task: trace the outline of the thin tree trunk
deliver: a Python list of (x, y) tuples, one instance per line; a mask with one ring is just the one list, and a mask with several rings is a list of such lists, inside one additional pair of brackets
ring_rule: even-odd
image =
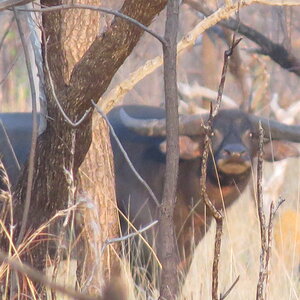
[(160, 299), (175, 299), (179, 289), (178, 280), (177, 268), (179, 260), (173, 219), (176, 197), (176, 190), (178, 173), (179, 151), (179, 133), (177, 85), (176, 64), (177, 52), (176, 48), (177, 44), (178, 17), (179, 11), (179, 1), (175, 0), (169, 0), (167, 8), (167, 17), (165, 33), (165, 37), (166, 43), (163, 48), (164, 54), (164, 79), (167, 129), (167, 143), (166, 170), (162, 204), (160, 208), (159, 221), (159, 241), (160, 249), (159, 256), (162, 266), (162, 270), (160, 292)]

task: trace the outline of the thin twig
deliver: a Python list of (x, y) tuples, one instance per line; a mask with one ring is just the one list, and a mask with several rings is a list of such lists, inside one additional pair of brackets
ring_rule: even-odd
[(46, 127), (47, 121), (46, 123), (47, 109), (47, 101), (45, 93), (45, 78), (44, 74), (42, 54), (41, 47), (41, 42), (39, 36), (39, 29), (43, 29), (41, 24), (37, 24), (33, 18), (32, 14), (27, 14), (27, 20), (28, 26), (30, 30), (30, 36), (31, 46), (33, 50), (34, 61), (37, 68), (37, 76), (39, 80), (39, 102), (40, 106), (39, 125), (39, 129), (40, 133), (44, 131)]
[[(211, 143), (209, 134), (206, 134), (204, 141), (204, 149), (202, 158), (201, 173), (200, 181), (201, 195), (200, 199), (203, 199), (206, 205), (210, 210), (216, 222), (215, 246), (214, 247), (214, 256), (212, 272), (212, 300), (218, 300), (219, 298), (218, 291), (219, 263), (221, 248), (221, 243), (223, 228), (223, 216), (222, 211), (217, 210), (214, 205), (208, 197), (206, 188), (207, 166), (208, 157)], [(240, 39), (236, 41), (234, 35), (230, 49), (224, 52), (224, 60), (221, 78), (218, 90), (217, 102), (214, 109), (211, 101), (211, 106), (209, 118), (207, 122), (208, 132), (212, 132), (212, 126), (213, 120), (217, 114), (219, 110), (221, 103), (225, 82), (229, 59), (232, 54), (234, 49), (240, 41)]]
[(267, 285), (269, 278), (269, 267), (270, 263), (272, 246), (273, 232), (273, 223), (275, 215), (280, 206), (284, 203), (285, 199), (284, 199), (280, 197), (278, 202), (277, 202), (275, 206), (274, 201), (271, 202), (270, 209), (269, 219), (268, 228), (268, 237), (267, 244), (266, 259), (265, 263), (266, 275), (266, 285)]
[(300, 4), (298, 0), (250, 0), (250, 2), (260, 4), (274, 6), (299, 6)]
[(221, 79), (219, 86), (217, 99), (216, 104), (212, 113), (212, 118), (214, 118), (217, 114), (219, 110), (220, 107), (223, 94), (226, 76), (229, 63), (229, 60), (232, 55), (234, 50), (240, 42), (243, 39), (241, 38), (240, 38), (236, 40), (236, 36), (234, 33), (232, 43), (230, 49), (229, 49), (224, 52), (224, 60), (222, 72)]
[[(157, 56), (150, 60), (146, 61), (146, 63), (130, 74), (128, 79), (124, 80), (123, 82), (113, 89), (104, 97), (100, 98), (101, 107), (106, 114), (116, 105), (121, 101), (128, 91), (132, 89), (137, 83), (147, 76), (153, 72), (162, 65), (163, 61), (162, 56)], [(226, 7), (222, 7), (206, 18), (202, 20), (178, 42), (177, 47), (177, 53), (178, 55), (182, 54), (185, 50), (189, 49), (194, 46), (195, 42), (199, 36), (205, 31), (215, 25), (219, 22), (235, 14), (237, 9), (250, 5), (250, 3), (244, 1), (241, 3), (234, 3), (230, 8)]]
[(31, 146), (28, 165), (28, 177), (27, 181), (25, 202), (23, 215), (20, 229), (16, 245), (19, 245), (23, 239), (25, 233), (30, 205), (33, 183), (34, 170), (35, 166), (34, 165), (36, 146), (37, 142), (38, 130), (36, 94), (34, 83), (33, 74), (30, 58), (29, 49), (27, 44), (25, 38), (20, 18), (14, 7), (14, 15), (16, 19), (18, 29), (24, 52), (25, 59), (28, 75), (32, 100), (32, 133)]
[[(281, 44), (274, 43), (266, 36), (254, 29), (250, 27), (231, 17), (220, 21), (220, 25), (231, 30), (236, 31), (256, 43), (260, 48), (254, 52), (269, 56), (272, 60), (278, 64), (283, 68), (300, 76), (300, 62), (297, 57), (293, 54)], [(192, 0), (185, 0), (184, 2), (207, 17), (209, 17), (215, 13), (211, 10), (198, 1)], [(245, 3), (241, 3), (241, 7), (245, 5)], [(251, 5), (248, 1), (246, 5)], [(276, 2), (272, 0), (273, 4)]]
[(230, 293), (236, 285), (238, 282), (240, 278), (240, 276), (238, 276), (231, 286), (229, 288), (225, 293), (220, 295), (220, 300), (224, 300)]
[[(201, 197), (211, 212), (217, 223), (216, 230), (215, 238), (214, 255), (212, 273), (212, 300), (218, 300), (218, 283), (219, 263), (221, 244), (221, 240), (223, 228), (223, 216), (221, 212), (217, 210), (213, 204), (210, 200), (207, 194), (206, 187), (206, 175), (208, 156), (210, 147), (210, 139), (208, 135), (205, 135), (204, 148), (202, 160), (201, 173), (200, 181), (201, 193)], [(212, 114), (212, 109), (211, 112)]]
[(259, 277), (257, 287), (256, 300), (264, 300), (266, 291), (265, 287), (266, 269), (265, 270), (266, 265), (265, 265), (267, 249), (267, 233), (266, 222), (263, 205), (262, 184), (262, 175), (263, 153), (263, 138), (264, 134), (260, 121), (259, 123), (259, 147), (258, 152), (257, 175), (257, 206), (260, 226), (261, 244), (260, 264)]
[(124, 241), (141, 234), (142, 233), (148, 230), (158, 223), (158, 221), (156, 220), (154, 221), (148, 225), (144, 227), (143, 228), (136, 231), (127, 235), (116, 238), (110, 239), (105, 241), (103, 246), (101, 250), (101, 256), (104, 252), (104, 251), (108, 245), (118, 242)]
[(28, 9), (18, 8), (17, 10), (21, 11), (40, 12), (44, 13), (47, 12), (51, 12), (59, 10), (80, 9), (84, 9), (96, 11), (100, 11), (100, 12), (113, 15), (122, 18), (139, 27), (143, 30), (151, 35), (161, 42), (163, 44), (167, 43), (166, 42), (164, 38), (157, 34), (147, 27), (138, 21), (118, 11), (110, 9), (97, 6), (78, 4), (64, 4), (60, 5), (38, 9), (34, 8), (35, 9)]
[(119, 148), (128, 164), (130, 168), (133, 172), (139, 181), (142, 183), (149, 193), (151, 197), (159, 208), (160, 204), (157, 198), (154, 193), (150, 187), (146, 182), (140, 175), (135, 168), (130, 160), (129, 156), (128, 155), (122, 145), (114, 130), (113, 126), (110, 123), (107, 117), (106, 116), (97, 104), (92, 100), (92, 104), (101, 117), (106, 121), (110, 129), (110, 132), (117, 143)]
[(7, 9), (13, 9), (16, 7), (14, 6), (24, 5), (28, 3), (35, 1), (33, 0), (2, 0), (0, 3), (0, 11)]

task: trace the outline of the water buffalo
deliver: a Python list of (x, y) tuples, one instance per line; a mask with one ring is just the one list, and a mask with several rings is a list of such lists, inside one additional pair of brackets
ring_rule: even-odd
[[(287, 157), (298, 156), (299, 152), (292, 144), (286, 141), (300, 142), (300, 126), (289, 126), (273, 121), (249, 115), (239, 110), (221, 110), (213, 122), (212, 146), (207, 168), (207, 179), (206, 183), (208, 196), (218, 209), (225, 208), (231, 205), (240, 195), (248, 184), (252, 171), (252, 163), (258, 149), (258, 120), (260, 119), (265, 132), (264, 159), (269, 160), (279, 160)], [(200, 198), (200, 181), (201, 161), (205, 131), (203, 125), (208, 116), (193, 115), (193, 116), (180, 116), (180, 153), (179, 170), (174, 221), (180, 255), (182, 260), (188, 263), (192, 253), (192, 249), (203, 237), (211, 222), (212, 216)], [(158, 108), (143, 106), (116, 107), (109, 115), (110, 122), (137, 171), (152, 189), (158, 199), (162, 198), (165, 168), (166, 135), (165, 120), (165, 110)], [(148, 191), (133, 173), (116, 143), (112, 137), (115, 166), (116, 180), (116, 189), (118, 204), (122, 212), (137, 229), (158, 218), (158, 205), (150, 195)], [(127, 220), (122, 224), (126, 229), (128, 222)]]
[(5, 167), (7, 172), (10, 179), (11, 184), (15, 184), (17, 180), (20, 170), (20, 165), (24, 164), (30, 150), (31, 139), (32, 131), (32, 117), (31, 113), (0, 113), (0, 157)]
[[(213, 122), (212, 148), (208, 163), (207, 176), (207, 188), (208, 196), (218, 209), (229, 207), (237, 199), (248, 183), (251, 175), (252, 162), (257, 153), (258, 133), (257, 135), (259, 118), (265, 131), (265, 160), (277, 160), (292, 156), (298, 156), (299, 152), (291, 145), (287, 141), (300, 143), (300, 126), (290, 126), (250, 115), (238, 110), (221, 110)], [(174, 223), (178, 241), (178, 248), (182, 259), (190, 257), (193, 245), (198, 243), (204, 235), (213, 217), (200, 199), (200, 181), (201, 159), (203, 148), (203, 123), (207, 117), (198, 115), (188, 116), (181, 115), (180, 120), (180, 160)], [(115, 131), (138, 173), (149, 185), (159, 201), (162, 196), (165, 168), (165, 111), (160, 108), (145, 106), (122, 106), (112, 110), (109, 115), (109, 119)], [(116, 178), (116, 191), (119, 208), (135, 227), (139, 228), (158, 218), (158, 205), (145, 187), (135, 176), (130, 168), (114, 138), (112, 138)], [(30, 114), (0, 114), (0, 136), (2, 159), (12, 182), (15, 183), (19, 171), (17, 162), (23, 163), (29, 151), (32, 127)]]

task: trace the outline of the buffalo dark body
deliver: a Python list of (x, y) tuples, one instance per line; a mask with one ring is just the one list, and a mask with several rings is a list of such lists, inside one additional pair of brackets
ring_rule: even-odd
[(30, 150), (32, 131), (32, 113), (4, 113), (0, 115), (0, 155), (9, 177), (12, 184), (15, 184), (17, 180), (20, 171), (20, 167), (24, 164)]
[[(225, 208), (231, 205), (240, 195), (248, 184), (252, 171), (252, 162), (257, 153), (258, 145), (257, 123), (247, 114), (238, 110), (221, 110), (213, 122), (212, 148), (207, 167), (207, 192), (210, 199), (218, 209)], [(174, 223), (178, 241), (178, 247), (182, 260), (189, 260), (192, 253), (192, 249), (203, 237), (211, 222), (212, 216), (200, 198), (200, 178), (204, 135), (203, 124), (205, 120), (193, 116), (182, 119), (180, 142), (180, 150), (179, 173), (178, 179)], [(165, 170), (165, 134), (164, 121), (165, 113), (163, 109), (144, 106), (129, 106), (116, 108), (110, 113), (109, 118), (125, 150), (128, 154), (135, 168), (152, 189), (158, 199), (162, 198)], [(115, 163), (116, 183), (116, 189), (118, 204), (122, 212), (137, 229), (146, 225), (152, 221), (158, 219), (158, 206), (150, 196), (148, 191), (133, 173), (116, 143), (112, 137), (112, 143)], [(276, 157), (276, 149), (274, 149), (272, 159), (281, 159), (285, 156)], [(126, 219), (122, 225), (127, 228), (129, 223)], [(292, 151), (292, 156), (298, 156), (298, 151)], [(268, 153), (265, 157), (272, 157)], [(269, 131), (266, 136), (270, 135)]]
[[(219, 209), (230, 206), (239, 196), (245, 188), (251, 176), (252, 162), (257, 153), (257, 118), (237, 110), (222, 110), (215, 118), (213, 124), (212, 146), (208, 164), (206, 185), (209, 198), (215, 205)], [(180, 155), (179, 170), (174, 221), (178, 242), (179, 251), (182, 258), (190, 257), (193, 245), (198, 243), (204, 235), (211, 221), (212, 217), (200, 197), (200, 174), (202, 157), (204, 130), (203, 126), (206, 116), (180, 116)], [(109, 115), (109, 119), (116, 133), (129, 156), (135, 168), (152, 189), (157, 199), (161, 199), (163, 190), (165, 167), (165, 113), (163, 109), (146, 106), (124, 106), (113, 109)], [(136, 228), (142, 227), (157, 219), (159, 207), (143, 184), (139, 181), (130, 168), (114, 138), (112, 136), (116, 178), (116, 189), (118, 204), (124, 214)], [(0, 150), (3, 161), (12, 183), (16, 183), (19, 172), (15, 156), (20, 164), (24, 164), (30, 148), (32, 127), (31, 114), (23, 114), (0, 114), (0, 119), (3, 125), (0, 132)], [(278, 141), (273, 144), (272, 155), (265, 153), (268, 159), (282, 159), (289, 156), (298, 156), (298, 152), (285, 143), (284, 148), (280, 148), (281, 143), (280, 139), (287, 138), (294, 142), (300, 142), (300, 126), (289, 126), (273, 121), (271, 124), (277, 131), (268, 130), (268, 122), (262, 119), (266, 132), (265, 137), (275, 136)], [(124, 221), (123, 225), (125, 231), (128, 223)], [(6, 133), (11, 141), (7, 142)], [(279, 150), (277, 155), (277, 146)]]
[[(232, 152), (236, 151), (236, 156), (231, 159), (232, 166), (242, 170), (229, 175), (225, 173), (226, 166), (223, 167), (224, 171), (216, 170), (212, 159), (208, 161), (207, 184), (208, 195), (218, 208), (226, 207), (233, 203), (244, 189), (249, 181), (251, 170), (250, 166), (251, 158), (255, 156), (257, 145), (250, 141), (252, 126), (246, 114), (239, 111), (223, 111), (215, 119), (213, 127), (218, 128), (213, 139), (214, 154), (217, 160), (223, 159)], [(196, 156), (191, 155), (189, 159), (181, 158), (179, 164), (179, 173), (177, 191), (177, 197), (174, 221), (179, 244), (179, 249), (182, 256), (188, 256), (191, 251), (192, 244), (198, 242), (203, 236), (211, 220), (210, 213), (205, 214), (205, 206), (203, 202), (199, 202), (200, 196), (201, 149), (203, 142), (203, 135), (188, 136), (198, 149)], [(142, 136), (125, 126), (120, 118), (120, 112), (118, 108), (111, 112), (109, 118), (120, 140), (136, 169), (152, 189), (159, 200), (162, 196), (165, 170), (165, 155), (160, 148), (166, 138), (158, 136)], [(116, 143), (112, 140), (113, 150), (115, 159), (116, 181), (118, 204), (123, 212), (133, 223), (135, 227), (139, 228), (148, 224), (155, 219), (158, 219), (158, 207), (145, 188), (133, 173)], [(163, 119), (165, 114), (163, 109), (148, 107), (128, 106), (126, 112), (134, 118)], [(238, 152), (243, 152), (242, 156)]]

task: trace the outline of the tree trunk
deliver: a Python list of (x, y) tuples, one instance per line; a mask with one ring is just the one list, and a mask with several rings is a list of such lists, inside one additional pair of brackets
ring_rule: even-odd
[(82, 248), (81, 257), (81, 282), (87, 284), (82, 288), (92, 294), (96, 294), (103, 289), (103, 284), (108, 282), (113, 275), (118, 275), (119, 271), (118, 245), (107, 246), (102, 254), (105, 241), (118, 236), (119, 232), (118, 212), (116, 208), (116, 199), (114, 185), (114, 171), (112, 155), (112, 150), (110, 144), (108, 128), (101, 116), (95, 115), (93, 119), (93, 141), (84, 162), (80, 168), (80, 179), (82, 185), (81, 196), (85, 204), (85, 209), (83, 215), (83, 236), (85, 247)]
[[(81, 118), (87, 109), (91, 107), (91, 100), (97, 101), (107, 88), (115, 73), (133, 49), (143, 32), (140, 28), (121, 18), (115, 18), (111, 25), (106, 32), (93, 38), (87, 37), (85, 52), (75, 57), (80, 60), (72, 67), (75, 62), (66, 58), (68, 51), (65, 47), (66, 40), (69, 36), (68, 26), (64, 27), (64, 23), (73, 22), (71, 18), (82, 18), (74, 11), (65, 14), (57, 10), (43, 14), (43, 43), (42, 47), (45, 73), (45, 89), (48, 108), (47, 127), (43, 134), (39, 136), (36, 151), (33, 188), (27, 227), (27, 234), (31, 234), (44, 223), (49, 221), (57, 211), (65, 209), (74, 201), (73, 196), (74, 177), (77, 175), (79, 167), (83, 161), (88, 150), (92, 139), (91, 114), (75, 129), (67, 123), (57, 105), (57, 100), (67, 116), (75, 122)], [(148, 26), (156, 15), (164, 8), (166, 1), (162, 0), (147, 1), (139, 0), (125, 0), (120, 11), (129, 16)], [(26, 191), (27, 167), (26, 167), (16, 189), (14, 214), (17, 221), (22, 219)], [(31, 250), (27, 258), (31, 257), (33, 266), (41, 268), (44, 266), (45, 254), (45, 242)], [(65, 3), (65, 1), (44, 0), (40, 3), (45, 6), (51, 6)], [(82, 30), (89, 27), (89, 22), (79, 23)], [(19, 221), (15, 231), (15, 237), (17, 237), (20, 225)], [(98, 186), (108, 183), (102, 182)], [(107, 139), (100, 142), (106, 143)], [(61, 228), (56, 228), (55, 233)], [(101, 186), (104, 191), (106, 187)], [(69, 50), (73, 50), (72, 46)]]
[(171, 300), (176, 298), (179, 288), (177, 267), (179, 262), (178, 253), (174, 225), (174, 211), (176, 200), (176, 191), (178, 175), (179, 153), (179, 122), (178, 111), (177, 78), (176, 66), (177, 58), (177, 36), (178, 26), (179, 4), (179, 0), (169, 0), (167, 7), (167, 16), (165, 32), (165, 37), (166, 43), (163, 48), (164, 58), (164, 83), (165, 95), (166, 117), (167, 145), (166, 168), (162, 202), (159, 213), (159, 232), (158, 241), (160, 246), (158, 252), (162, 267), (160, 291), (160, 295), (159, 299)]

